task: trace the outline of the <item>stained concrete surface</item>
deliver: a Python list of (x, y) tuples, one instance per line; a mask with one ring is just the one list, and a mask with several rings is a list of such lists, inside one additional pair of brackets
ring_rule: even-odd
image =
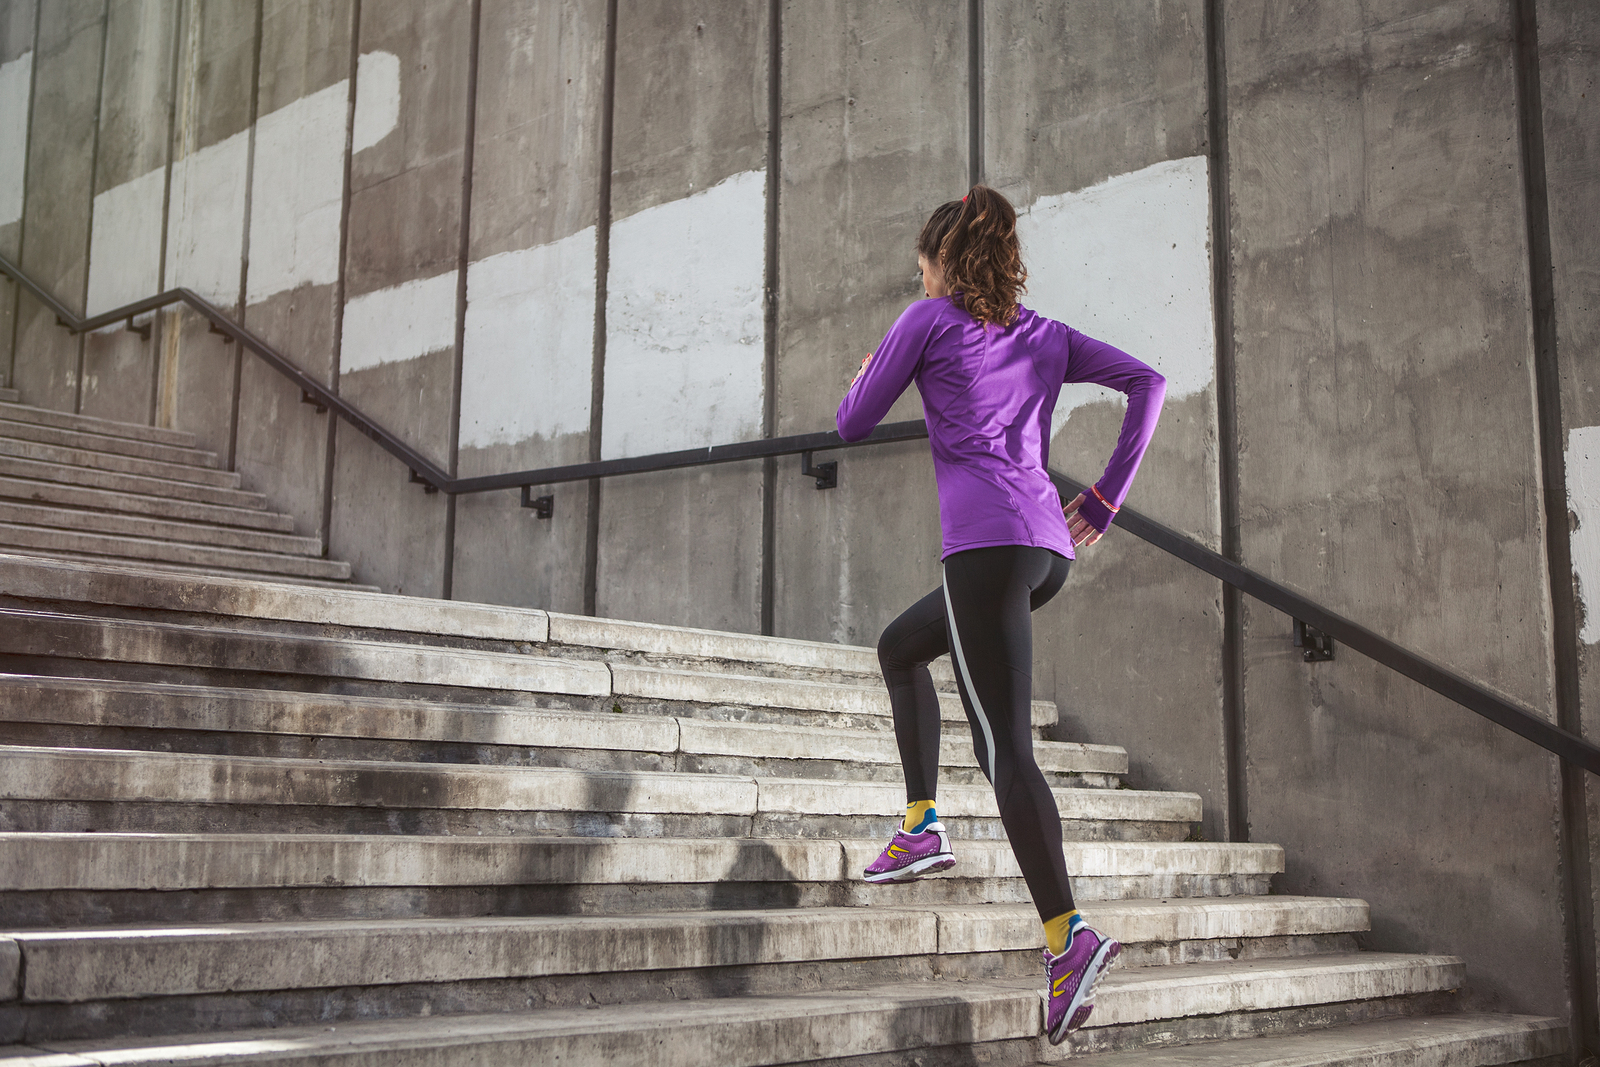
[[(31, 83), (36, 19), (36, 0), (0, 0), (0, 65), (24, 64)], [(19, 290), (9, 278), (0, 278), (0, 366), (3, 370), (6, 387), (11, 385), (14, 334), (18, 308)], [(12, 209), (0, 216), (0, 252), (15, 261), (18, 257), (22, 234), (21, 203), (13, 200), (16, 217), (11, 219)], [(25, 185), (25, 147), (21, 157), (8, 160), (7, 183), (16, 182)], [(14, 106), (18, 117), (26, 124), (29, 108), (25, 95), (22, 100), (8, 100), (8, 107)], [(26, 142), (27, 132), (25, 128), (11, 143)], [(26, 94), (28, 89), (18, 85), (18, 92)], [(14, 67), (20, 77), (24, 66)]]

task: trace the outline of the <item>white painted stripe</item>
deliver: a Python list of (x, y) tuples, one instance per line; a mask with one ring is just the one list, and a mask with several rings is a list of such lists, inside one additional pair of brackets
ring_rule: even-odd
[(87, 301), (87, 313), (91, 316), (152, 295), (160, 288), (160, 243), (165, 177), (165, 170), (155, 170), (96, 195), (93, 201)]
[(228, 308), (238, 300), (244, 240), (249, 131), (244, 130), (173, 162), (168, 214), (166, 286), (191, 288), (204, 297)]
[(941, 564), (941, 584), (946, 604), (948, 624), (952, 640), (952, 652), (981, 727), (987, 747), (987, 768), (992, 784), (995, 773), (995, 744), (989, 720), (983, 708), (969, 671), (960, 640), (958, 628), (945, 577), (945, 569)]
[(1570, 429), (1565, 456), (1567, 491), (1569, 508), (1576, 517), (1577, 523), (1571, 534), (1572, 566), (1578, 581), (1578, 592), (1584, 616), (1580, 639), (1587, 644), (1600, 643), (1600, 425)]
[(358, 152), (377, 144), (397, 128), (400, 109), (400, 63), (397, 55), (380, 51), (362, 54), (358, 59), (356, 104), (352, 134), (352, 151)]
[(30, 105), (32, 56), (30, 51), (7, 63), (0, 65), (0, 226), (15, 222), (22, 218), (24, 199), (26, 146)]
[[(1167, 160), (1131, 173), (1113, 176), (1087, 189), (1037, 199), (1020, 215), (1018, 228), (1029, 273), (1026, 306), (1125, 350), (1157, 369), (1168, 379), (1168, 401), (1200, 393), (1213, 383), (1215, 366), (1209, 235), (1210, 207), (1206, 156)], [(1123, 404), (1122, 395), (1103, 387), (1077, 384), (1064, 387), (1054, 413), (1052, 433), (1060, 432), (1072, 410), (1100, 400)]]
[(454, 346), (458, 272), (451, 271), (429, 278), (420, 279), (355, 297), (347, 303), (343, 321), (340, 372), (347, 373), (411, 359)]

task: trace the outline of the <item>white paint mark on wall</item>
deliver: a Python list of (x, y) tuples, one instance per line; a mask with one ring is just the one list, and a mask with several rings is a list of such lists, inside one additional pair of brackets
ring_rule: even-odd
[(18, 221), (22, 218), (24, 199), (26, 147), (30, 104), (32, 55), (30, 50), (14, 60), (0, 65), (0, 226)]
[[(166, 279), (168, 287), (187, 287), (223, 306), (233, 305), (238, 298), (243, 250), (245, 200), (248, 157), (248, 129), (172, 163)], [(91, 275), (96, 268), (91, 259)]]
[(157, 170), (98, 194), (93, 200), (87, 311), (90, 316), (154, 294), (160, 287), (160, 238), (165, 171)]
[(749, 439), (761, 434), (764, 318), (762, 304), (765, 225), (764, 171), (736, 174), (704, 192), (644, 210), (614, 224), (611, 232), (602, 449), (606, 459)]
[(468, 270), (468, 301), (464, 339), (460, 434), (461, 447), (483, 447), (588, 430), (590, 420), (595, 286), (596, 229), (590, 227), (551, 244), (499, 254), (471, 264)]
[[(1200, 392), (1213, 382), (1215, 367), (1206, 157), (1198, 156), (1159, 163), (1076, 192), (1038, 199), (1018, 220), (1025, 261), (1031, 274), (1024, 304), (1120, 348), (1160, 370), (1168, 380), (1168, 399), (1178, 399)], [(1073, 409), (1101, 399), (1122, 400), (1121, 394), (1096, 386), (1069, 386), (1063, 389), (1054, 417), (1053, 432), (1059, 432)]]
[(457, 303), (457, 271), (449, 272), (361, 295), (346, 303), (343, 321), (340, 365), (342, 374), (414, 358), (454, 346)]
[(1565, 455), (1568, 507), (1577, 516), (1577, 525), (1571, 536), (1572, 564), (1578, 580), (1579, 596), (1584, 608), (1584, 622), (1580, 635), (1581, 641), (1591, 644), (1600, 642), (1600, 425), (1571, 429)]
[(365, 53), (358, 58), (356, 106), (352, 133), (354, 153), (376, 145), (398, 127), (400, 107), (400, 62), (395, 54), (384, 52)]

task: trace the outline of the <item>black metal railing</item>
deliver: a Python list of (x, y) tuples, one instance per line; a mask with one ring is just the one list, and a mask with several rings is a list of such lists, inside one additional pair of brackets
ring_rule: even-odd
[[(59, 324), (76, 334), (122, 322), (148, 339), (149, 327), (134, 324), (135, 317), (174, 304), (185, 304), (210, 320), (215, 331), (247, 348), (302, 390), (302, 400), (335, 413), (409, 467), (412, 479), (430, 490), (456, 494), (521, 488), (522, 504), (549, 518), (553, 504), (550, 496), (530, 499), (532, 487), (794, 454), (802, 455), (802, 474), (815, 477), (819, 490), (836, 485), (837, 461), (813, 463), (812, 453), (927, 437), (922, 421), (882, 425), (864, 440), (846, 443), (831, 431), (470, 478), (454, 478), (302, 370), (277, 350), (191, 290), (179, 288), (88, 318), (78, 318), (30, 279), (16, 265), (0, 255), (0, 272), (8, 275), (54, 313)], [(1115, 523), (1120, 528), (1292, 618), (1298, 642), (1305, 641), (1307, 660), (1331, 658), (1332, 639), (1540, 746), (1572, 764), (1600, 775), (1600, 747), (1551, 723), (1542, 716), (1395, 643), (1166, 526), (1124, 506)], [(1053, 470), (1049, 474), (1064, 497), (1085, 491), (1087, 486)]]

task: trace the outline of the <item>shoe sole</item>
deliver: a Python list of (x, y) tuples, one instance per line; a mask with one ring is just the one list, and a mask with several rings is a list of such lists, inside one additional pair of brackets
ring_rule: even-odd
[(1091, 998), (1094, 986), (1101, 978), (1115, 966), (1122, 949), (1121, 943), (1106, 937), (1086, 968), (1086, 977), (1062, 1017), (1062, 1022), (1047, 1035), (1052, 1045), (1058, 1045), (1064, 1042), (1070, 1033), (1084, 1025), (1093, 1009)]
[(864, 873), (863, 878), (870, 883), (879, 884), (888, 882), (917, 880), (926, 874), (934, 873), (952, 868), (955, 864), (955, 858), (949, 852), (924, 858), (901, 868), (876, 874)]

